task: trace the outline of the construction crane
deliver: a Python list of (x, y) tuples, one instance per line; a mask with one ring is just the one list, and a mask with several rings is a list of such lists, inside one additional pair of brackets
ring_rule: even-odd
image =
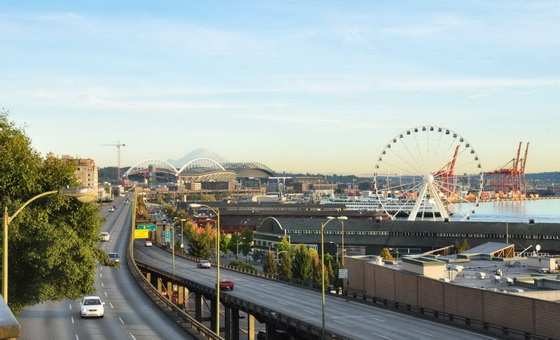
[(121, 154), (120, 153), (121, 147), (125, 147), (125, 144), (121, 144), (120, 141), (115, 144), (101, 144), (104, 146), (113, 146), (117, 147), (118, 151), (118, 155), (117, 172), (117, 180), (121, 180), (120, 168), (120, 164)]
[(494, 192), (501, 195), (513, 195), (511, 196), (519, 195), (523, 197), (526, 196), (526, 185), (525, 170), (528, 154), (529, 147), (530, 143), (527, 143), (523, 159), (521, 156), (521, 151), (523, 142), (520, 142), (517, 152), (516, 157), (511, 160), (503, 166), (498, 169), (491, 172), (486, 172), (485, 175), (487, 175), (491, 186), (493, 186)]

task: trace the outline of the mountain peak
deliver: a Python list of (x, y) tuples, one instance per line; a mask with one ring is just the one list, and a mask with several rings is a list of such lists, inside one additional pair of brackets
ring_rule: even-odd
[(228, 161), (216, 153), (208, 149), (198, 148), (176, 160), (167, 160), (167, 162), (179, 168), (191, 161), (198, 158), (208, 158), (213, 160), (221, 164), (225, 163)]

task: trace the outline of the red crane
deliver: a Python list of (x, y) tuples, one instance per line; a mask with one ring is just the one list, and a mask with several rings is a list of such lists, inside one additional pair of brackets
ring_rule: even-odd
[(455, 193), (454, 182), (454, 170), (458, 154), (459, 149), (461, 145), (460, 144), (456, 146), (454, 154), (452, 160), (445, 165), (442, 169), (433, 174), (433, 176), (440, 184), (443, 187), (442, 190), (448, 196), (453, 193)]
[(509, 196), (513, 197), (518, 196), (525, 197), (527, 192), (525, 170), (528, 155), (528, 151), (530, 143), (527, 143), (523, 159), (521, 156), (521, 151), (523, 142), (520, 141), (516, 157), (511, 160), (503, 166), (491, 172), (484, 173), (487, 178), (487, 186), (492, 187), (494, 192), (500, 195)]

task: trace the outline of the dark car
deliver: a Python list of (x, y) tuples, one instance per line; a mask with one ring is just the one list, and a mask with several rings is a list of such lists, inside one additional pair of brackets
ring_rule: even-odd
[(118, 254), (119, 253), (113, 252), (109, 252), (111, 253), (108, 253), (109, 260), (116, 263), (120, 263), (120, 258)]

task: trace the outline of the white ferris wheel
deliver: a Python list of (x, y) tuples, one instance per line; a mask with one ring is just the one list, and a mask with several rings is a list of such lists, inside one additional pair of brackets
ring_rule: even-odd
[(420, 126), (405, 131), (397, 135), (387, 143), (378, 158), (375, 167), (374, 182), (376, 193), (381, 209), (393, 218), (405, 217), (409, 220), (467, 220), (477, 205), (483, 188), (483, 171), (477, 154), (470, 143), (457, 133), (446, 128), (434, 126)]

